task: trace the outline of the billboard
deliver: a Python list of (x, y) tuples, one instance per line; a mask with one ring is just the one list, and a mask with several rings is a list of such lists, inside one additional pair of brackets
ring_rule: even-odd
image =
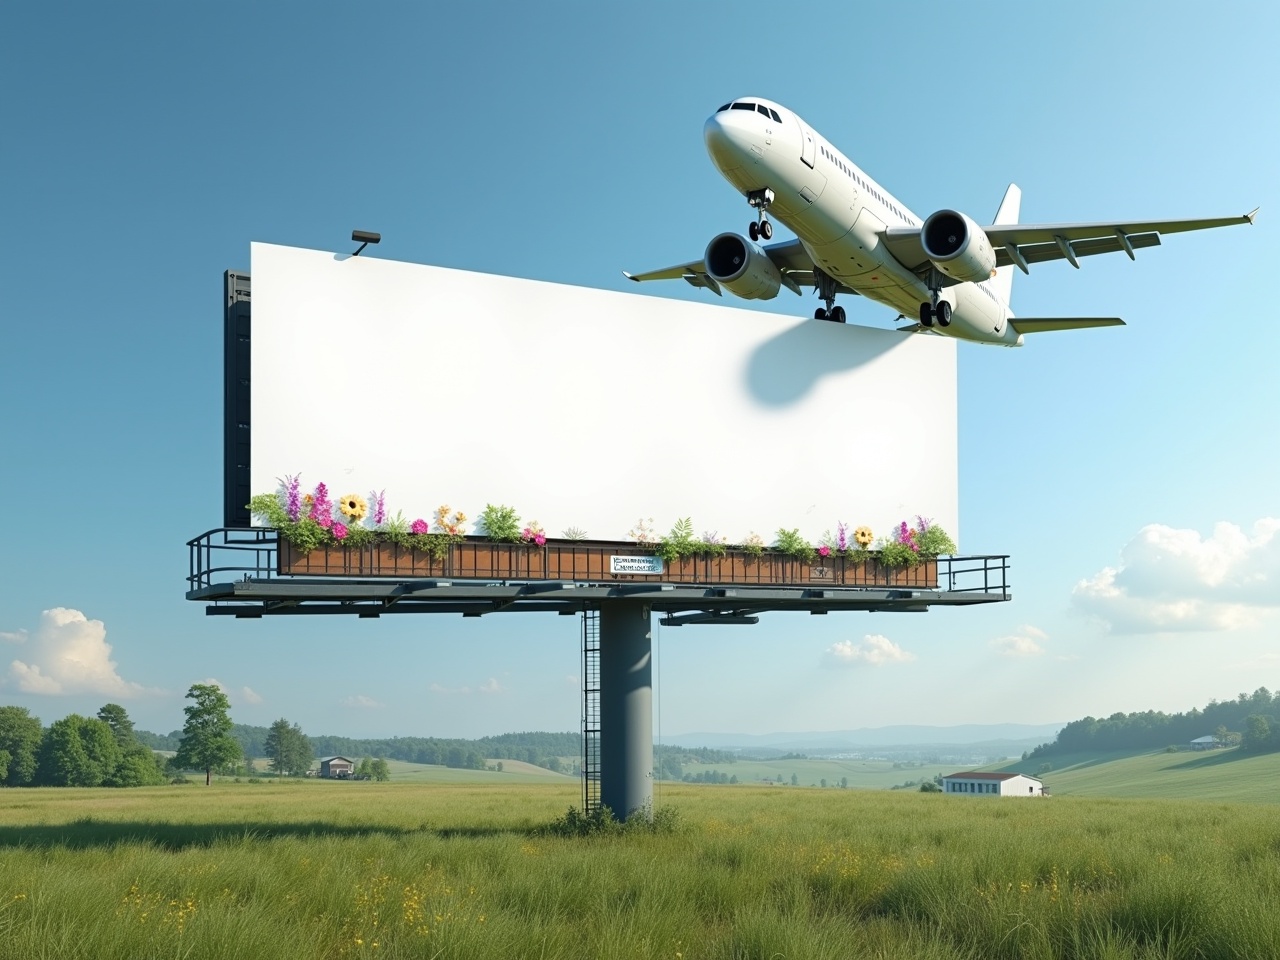
[(270, 492), (286, 474), (301, 474), (304, 491), (323, 480), (333, 496), (384, 490), (389, 511), (429, 520), (441, 503), (476, 519), (487, 503), (510, 505), (556, 538), (572, 527), (595, 539), (625, 540), (641, 519), (663, 534), (681, 517), (733, 544), (755, 532), (771, 543), (778, 528), (794, 529), (814, 541), (841, 521), (887, 535), (894, 524), (923, 515), (941, 525), (958, 541), (956, 344), (955, 340), (401, 262), (257, 243), (252, 245), (251, 484), (254, 493)]

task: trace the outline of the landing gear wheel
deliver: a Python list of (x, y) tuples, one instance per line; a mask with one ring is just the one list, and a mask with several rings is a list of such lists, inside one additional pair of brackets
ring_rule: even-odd
[(749, 236), (752, 241), (757, 241), (760, 237), (760, 225), (756, 222), (750, 222), (748, 230)]
[(770, 221), (765, 220), (759, 224), (758, 231), (761, 238), (767, 241), (771, 239), (773, 234), (773, 229)]
[(828, 318), (830, 321), (843, 324), (846, 323), (846, 317), (844, 308), (838, 305), (829, 310)]
[(951, 306), (946, 300), (940, 300), (934, 311), (940, 326), (945, 327), (950, 326), (952, 310)]
[(820, 307), (815, 310), (814, 319), (819, 320), (827, 320), (827, 309)]
[(934, 323), (933, 308), (927, 301), (920, 304), (919, 317), (919, 321), (922, 326), (927, 327), (932, 327)]

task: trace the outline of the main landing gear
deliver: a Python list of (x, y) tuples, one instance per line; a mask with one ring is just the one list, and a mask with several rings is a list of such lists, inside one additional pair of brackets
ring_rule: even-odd
[(928, 281), (931, 298), (930, 302), (922, 302), (919, 311), (919, 319), (922, 326), (929, 328), (934, 327), (935, 319), (939, 326), (946, 327), (950, 325), (952, 316), (952, 309), (950, 303), (945, 300), (940, 299), (941, 277), (937, 270), (932, 270)]
[(814, 271), (816, 292), (826, 305), (815, 310), (814, 318), (818, 320), (826, 320), (838, 323), (846, 323), (846, 316), (844, 308), (834, 304), (837, 284), (834, 279), (816, 267)]
[(775, 195), (771, 189), (765, 188), (748, 192), (747, 197), (750, 206), (758, 210), (758, 219), (750, 224), (748, 230), (750, 238), (753, 242), (762, 239), (767, 241), (772, 238), (773, 232), (772, 224), (767, 218), (767, 208), (772, 202)]

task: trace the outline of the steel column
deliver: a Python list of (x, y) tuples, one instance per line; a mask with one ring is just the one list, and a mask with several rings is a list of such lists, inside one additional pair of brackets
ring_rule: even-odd
[(637, 600), (608, 600), (600, 604), (600, 701), (601, 801), (621, 820), (639, 810), (651, 817), (653, 793), (652, 668), (651, 612), (649, 603)]

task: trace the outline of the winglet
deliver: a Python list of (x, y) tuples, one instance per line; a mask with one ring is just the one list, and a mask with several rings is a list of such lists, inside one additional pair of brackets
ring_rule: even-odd
[(638, 278), (625, 271), (622, 271), (624, 277), (635, 282), (640, 282)]
[(1244, 218), (1248, 223), (1253, 224), (1260, 209), (1260, 207), (1255, 207), (1252, 211), (1246, 214)]

